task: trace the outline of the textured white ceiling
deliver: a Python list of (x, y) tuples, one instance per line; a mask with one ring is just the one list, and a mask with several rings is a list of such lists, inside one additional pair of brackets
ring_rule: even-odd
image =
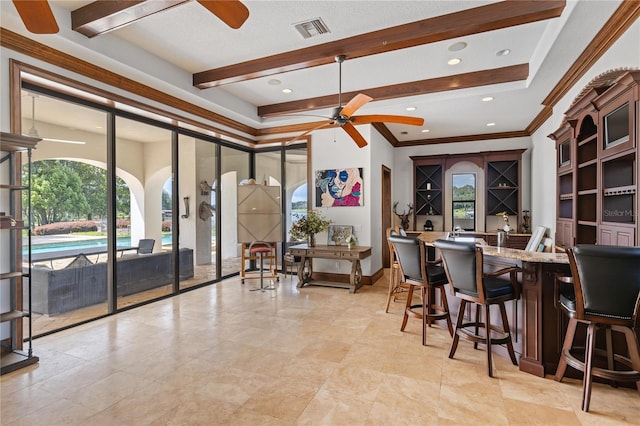
[[(71, 12), (89, 1), (50, 1), (61, 27), (60, 35), (35, 38), (55, 47), (92, 60), (103, 66), (111, 63), (114, 71), (126, 73), (140, 80), (156, 81), (158, 88), (257, 128), (319, 120), (317, 117), (279, 117), (264, 120), (257, 116), (257, 106), (338, 93), (338, 64), (333, 64), (202, 90), (191, 87), (191, 77), (193, 73), (344, 38), (491, 3), (486, 1), (324, 1), (244, 1), (250, 12), (249, 18), (239, 30), (231, 29), (195, 1), (175, 7), (99, 37), (89, 39), (68, 29)], [(387, 125), (398, 141), (524, 130), (542, 109), (541, 103), (619, 5), (620, 1), (588, 1), (568, 1), (562, 16), (551, 20), (523, 25), (347, 61), (343, 63), (342, 92), (359, 91), (382, 86), (526, 63), (530, 63), (530, 75), (527, 81), (458, 90), (369, 103), (358, 114), (372, 113), (417, 115), (425, 118), (425, 127)], [(323, 19), (332, 33), (305, 40), (293, 29), (293, 24), (318, 17)], [(2, 25), (31, 37), (22, 28), (11, 2), (1, 1)], [(63, 122), (70, 117), (42, 109), (41, 119)], [(469, 45), (460, 52), (449, 52), (448, 45), (462, 40)], [(462, 64), (449, 67), (447, 60), (453, 57), (462, 58)], [(479, 101), (482, 96), (495, 96), (495, 101), (488, 103)], [(275, 87), (266, 82), (274, 77), (283, 83)], [(496, 56), (496, 51), (510, 49), (509, 56)], [(310, 112), (316, 115), (330, 115), (330, 110)], [(293, 93), (287, 95), (280, 92), (284, 87), (293, 89)], [(406, 106), (415, 106), (417, 110), (407, 113)], [(487, 129), (487, 122), (492, 122), (496, 125)], [(430, 133), (420, 132), (427, 127)]]

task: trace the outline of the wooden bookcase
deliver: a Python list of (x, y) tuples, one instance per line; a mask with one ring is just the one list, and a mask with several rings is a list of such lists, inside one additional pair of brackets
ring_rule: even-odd
[(549, 137), (556, 141), (557, 155), (557, 200), (556, 245), (570, 247), (576, 244), (590, 244), (638, 246), (638, 222), (637, 213), (640, 207), (638, 200), (638, 157), (637, 140), (640, 130), (639, 71), (612, 71), (610, 77), (602, 76), (577, 99), (566, 113), (563, 125)]
[[(436, 231), (443, 231), (447, 203), (451, 203), (451, 193), (445, 193), (445, 177), (448, 170), (457, 163), (463, 161), (474, 163), (484, 171), (484, 190), (482, 194), (478, 193), (476, 200), (483, 198), (485, 207), (483, 212), (478, 211), (477, 215), (484, 214), (486, 218), (495, 217), (497, 213), (506, 212), (510, 217), (510, 224), (517, 232), (522, 217), (521, 198), (522, 167), (521, 163), (523, 150), (492, 152), (483, 152), (468, 154), (457, 154), (430, 156), (412, 156), (414, 171), (414, 214), (413, 218), (414, 230), (422, 231), (424, 222), (428, 219), (433, 221)], [(489, 220), (485, 220), (485, 231), (494, 231), (495, 229), (486, 229)]]
[[(0, 189), (2, 193), (0, 201), (0, 210), (2, 214), (0, 225), (0, 241), (3, 246), (0, 250), (9, 262), (3, 264), (0, 274), (0, 291), (3, 298), (9, 303), (3, 303), (3, 308), (0, 314), (0, 323), (9, 325), (9, 336), (3, 334), (0, 358), (0, 373), (4, 374), (38, 362), (39, 358), (33, 355), (32, 344), (31, 290), (30, 280), (31, 272), (31, 206), (30, 197), (31, 151), (41, 139), (1, 132), (0, 137)], [(23, 178), (23, 155), (27, 155), (25, 177)], [(26, 259), (23, 254), (23, 248), (26, 248)], [(23, 238), (28, 239), (23, 245)]]
[(442, 162), (438, 160), (432, 161), (418, 161), (414, 166), (415, 197), (414, 204), (415, 215), (441, 216), (443, 213), (443, 167)]

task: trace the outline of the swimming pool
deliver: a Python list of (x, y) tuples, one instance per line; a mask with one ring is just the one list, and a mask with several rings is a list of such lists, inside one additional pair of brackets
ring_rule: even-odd
[[(76, 249), (84, 249), (100, 247), (107, 247), (107, 237), (103, 238), (94, 238), (82, 240), (36, 244), (32, 244), (32, 254), (37, 254)], [(117, 237), (116, 242), (116, 246), (131, 246), (131, 239), (130, 235), (125, 237)], [(171, 244), (172, 240), (172, 234), (163, 234), (162, 241), (162, 245)], [(27, 248), (23, 246), (23, 255), (27, 255)]]

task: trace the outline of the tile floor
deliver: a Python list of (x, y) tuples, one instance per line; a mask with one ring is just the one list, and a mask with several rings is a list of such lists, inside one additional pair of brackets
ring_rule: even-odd
[(509, 361), (494, 355), (496, 378), (487, 378), (484, 351), (474, 351), (468, 342), (461, 342), (454, 360), (447, 359), (450, 338), (447, 332), (436, 326), (428, 330), (426, 348), (420, 344), (420, 321), (411, 319), (405, 333), (400, 332), (402, 302), (395, 302), (385, 315), (386, 277), (352, 295), (343, 289), (317, 287), (295, 288), (296, 278), (280, 281), (276, 292), (249, 291), (255, 280), (242, 286), (236, 278), (35, 340), (35, 353), (41, 358), (40, 364), (1, 376), (1, 425), (323, 425), (530, 425), (595, 425), (640, 424), (640, 396), (633, 389), (617, 389), (595, 383), (590, 413), (580, 412), (581, 382), (570, 379), (558, 384), (549, 376), (543, 379), (519, 372)]

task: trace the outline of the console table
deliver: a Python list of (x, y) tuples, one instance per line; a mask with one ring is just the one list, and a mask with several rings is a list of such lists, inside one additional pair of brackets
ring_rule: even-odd
[[(300, 288), (307, 284), (344, 288), (348, 288), (350, 293), (355, 293), (357, 289), (362, 286), (362, 272), (360, 262), (361, 259), (365, 259), (371, 255), (372, 248), (365, 246), (354, 246), (350, 248), (346, 246), (339, 246), (317, 245), (310, 247), (306, 244), (291, 246), (289, 250), (292, 255), (302, 257), (298, 267), (298, 277), (299, 281), (296, 287)], [(313, 258), (318, 258), (350, 261), (352, 265), (351, 270), (349, 283), (342, 283), (327, 281), (312, 281), (313, 266), (312, 261)]]

